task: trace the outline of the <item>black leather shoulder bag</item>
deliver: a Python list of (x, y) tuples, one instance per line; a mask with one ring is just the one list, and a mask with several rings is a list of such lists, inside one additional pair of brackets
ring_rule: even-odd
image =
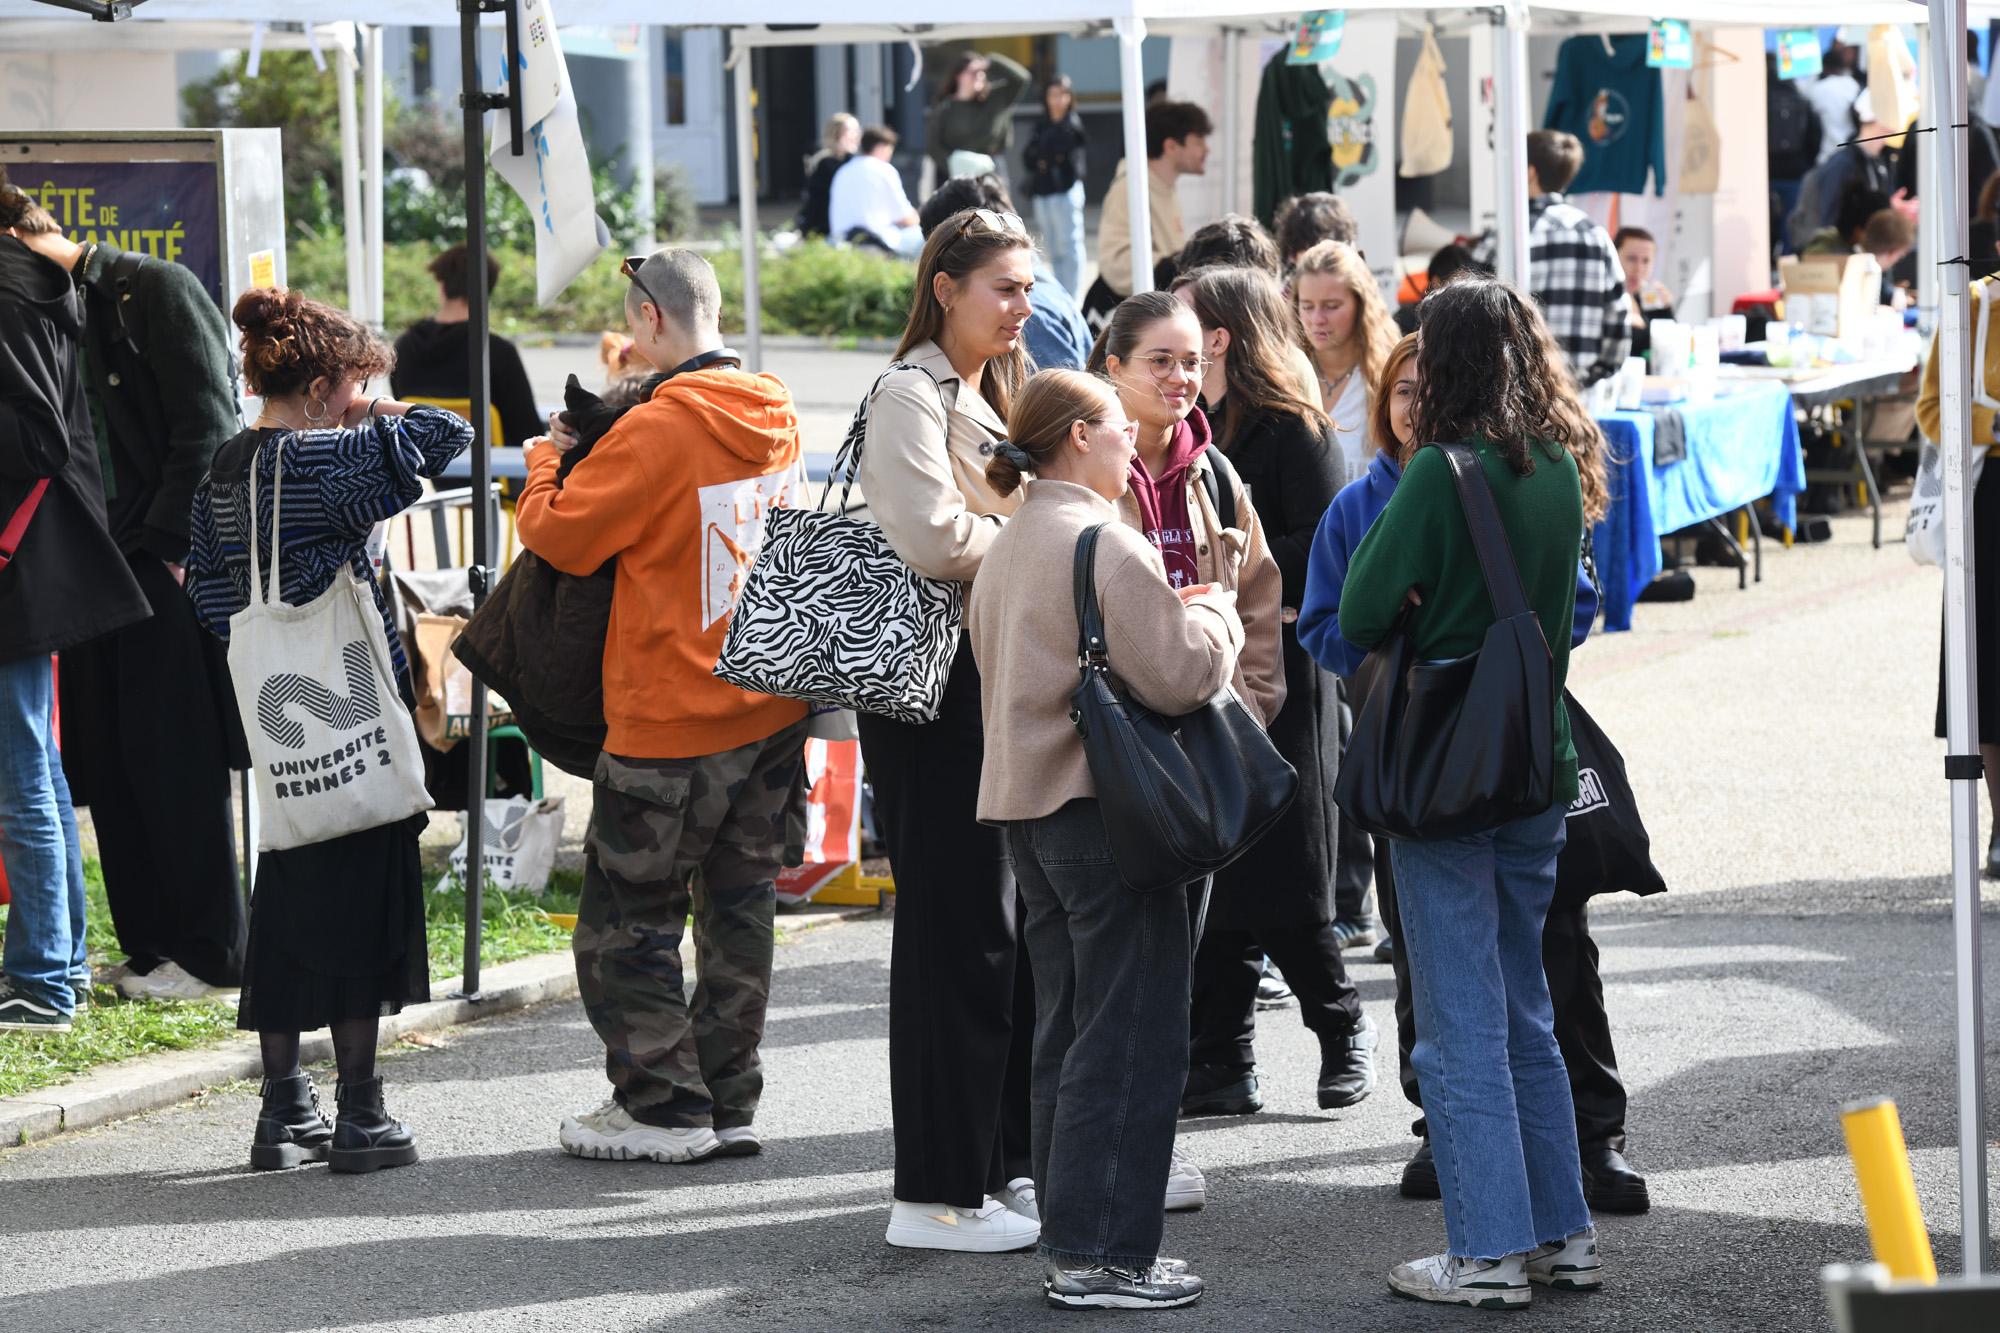
[(1354, 724), (1335, 787), (1336, 802), (1354, 823), (1374, 835), (1400, 839), (1433, 839), (1466, 836), (1547, 810), (1554, 801), (1554, 664), (1540, 621), (1527, 600), (1515, 559), (1475, 449), (1465, 444), (1439, 444), (1449, 464), (1496, 615), (1477, 653), (1448, 662), (1415, 662), (1407, 606), (1384, 641), (1370, 652), (1353, 679)]
[(1232, 862), (1267, 832), (1290, 805), (1297, 791), (1297, 775), (1228, 684), (1198, 710), (1179, 717), (1162, 717), (1133, 698), (1114, 678), (1096, 592), (1095, 558), (1101, 523), (1081, 533), (1074, 556), (1074, 592), (1079, 631), (1080, 684), (1072, 696), (1071, 719), (1081, 735), (1107, 838), (1122, 878), (1135, 890), (1150, 891), (1198, 881)]

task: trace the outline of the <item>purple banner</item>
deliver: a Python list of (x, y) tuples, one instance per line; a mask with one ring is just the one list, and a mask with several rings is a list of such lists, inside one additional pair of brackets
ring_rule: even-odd
[(39, 200), (72, 241), (99, 243), (181, 264), (192, 270), (215, 300), (222, 305), (222, 260), (217, 191), (217, 168), (213, 163), (159, 162), (36, 162), (19, 164), (10, 171), (12, 181)]

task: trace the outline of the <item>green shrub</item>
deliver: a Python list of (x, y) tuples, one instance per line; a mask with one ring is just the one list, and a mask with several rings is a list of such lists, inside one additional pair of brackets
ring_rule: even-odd
[[(761, 301), (766, 332), (840, 338), (881, 338), (898, 336), (906, 320), (914, 290), (915, 266), (873, 251), (840, 248), (812, 240), (780, 255), (766, 255), (760, 267)], [(733, 242), (711, 256), (721, 286), (725, 328), (742, 329), (743, 289), (740, 251)]]

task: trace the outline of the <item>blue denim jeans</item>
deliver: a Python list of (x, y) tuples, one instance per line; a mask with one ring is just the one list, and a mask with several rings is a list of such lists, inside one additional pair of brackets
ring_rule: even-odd
[(11, 896), (0, 969), (24, 996), (69, 1015), (75, 1008), (71, 979), (88, 974), (85, 938), (85, 885), (80, 841), (53, 729), (54, 679), (50, 658), (39, 656), (0, 663), (0, 860), (6, 868)]
[(1449, 1254), (1491, 1260), (1574, 1235), (1591, 1224), (1582, 1189), (1574, 1112), (1566, 1070), (1553, 1030), (1552, 1006), (1543, 965), (1541, 936), (1554, 891), (1557, 859), (1565, 840), (1564, 806), (1471, 837), (1392, 843), (1396, 893), (1409, 959), (1418, 1038), (1413, 1052), (1442, 1191)]
[(1164, 1226), (1162, 1205), (1188, 1066), (1191, 950), (1186, 892), (1181, 888), (1141, 894), (1124, 885), (1110, 853), (1097, 801), (1077, 799), (1046, 818), (1007, 824), (1008, 842), (1027, 913), (1025, 932), (1037, 996), (1031, 1101), (1031, 1132), (1043, 1255), (1071, 1266), (1147, 1267), (1157, 1259)]
[(1085, 190), (1079, 181), (1068, 191), (1059, 194), (1035, 196), (1032, 201), (1034, 220), (1041, 237), (1051, 272), (1070, 294), (1080, 302), (1083, 294), (1079, 282), (1085, 251), (1084, 226)]

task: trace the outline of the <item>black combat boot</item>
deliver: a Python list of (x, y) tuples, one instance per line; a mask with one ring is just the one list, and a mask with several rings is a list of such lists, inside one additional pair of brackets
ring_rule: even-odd
[(308, 1075), (302, 1073), (283, 1079), (262, 1081), (262, 1103), (254, 1134), (250, 1160), (254, 1170), (292, 1169), (308, 1161), (325, 1161), (335, 1127), (319, 1106), (316, 1088)]
[(383, 1106), (382, 1079), (378, 1076), (361, 1083), (341, 1083), (337, 1089), (338, 1117), (334, 1128), (328, 1161), (332, 1172), (361, 1173), (412, 1164), (418, 1160), (417, 1148), (407, 1127), (388, 1116)]

